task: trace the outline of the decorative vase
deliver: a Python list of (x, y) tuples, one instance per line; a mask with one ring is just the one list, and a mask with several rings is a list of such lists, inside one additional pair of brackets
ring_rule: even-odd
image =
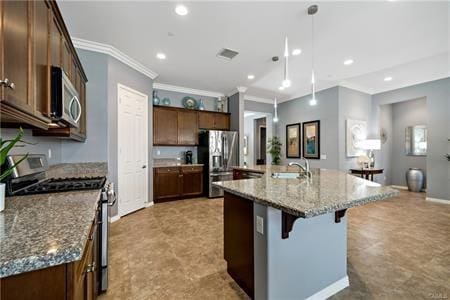
[(406, 178), (408, 189), (409, 191), (416, 192), (420, 192), (423, 190), (424, 184), (424, 174), (422, 170), (418, 168), (410, 168), (406, 173)]
[(157, 95), (157, 91), (153, 91), (153, 105), (158, 105), (160, 104), (160, 100)]
[(198, 107), (199, 110), (205, 110), (205, 107), (202, 99), (200, 99)]
[(5, 183), (0, 183), (0, 212), (4, 210), (5, 206)]

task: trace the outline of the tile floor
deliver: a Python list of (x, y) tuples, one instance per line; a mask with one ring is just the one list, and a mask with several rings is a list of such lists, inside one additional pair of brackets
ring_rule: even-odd
[[(222, 200), (193, 199), (159, 204), (125, 217), (111, 225), (110, 247), (110, 279), (108, 292), (99, 298), (102, 300), (109, 299), (248, 299), (243, 292), (226, 273), (226, 265), (222, 255), (223, 247)], [(425, 202), (424, 195), (402, 191), (400, 196), (389, 200), (351, 209), (348, 212), (348, 271), (350, 286), (331, 298), (334, 299), (450, 299), (450, 205)]]

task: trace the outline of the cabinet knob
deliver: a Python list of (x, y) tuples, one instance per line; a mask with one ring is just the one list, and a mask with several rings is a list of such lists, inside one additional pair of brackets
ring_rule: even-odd
[(86, 268), (86, 273), (94, 272), (96, 269), (96, 265), (94, 261), (92, 264), (88, 264)]
[(8, 78), (3, 79), (5, 80), (0, 80), (0, 86), (3, 86), (9, 88), (13, 90), (15, 89), (15, 84), (8, 79)]

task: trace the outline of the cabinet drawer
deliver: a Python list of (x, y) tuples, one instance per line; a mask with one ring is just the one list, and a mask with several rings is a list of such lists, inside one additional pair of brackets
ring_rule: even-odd
[(182, 168), (182, 172), (185, 173), (194, 172), (198, 173), (196, 172), (203, 172), (203, 167), (201, 166), (183, 166)]
[(172, 173), (179, 173), (179, 167), (157, 167), (156, 169), (155, 167), (155, 171), (157, 174)]

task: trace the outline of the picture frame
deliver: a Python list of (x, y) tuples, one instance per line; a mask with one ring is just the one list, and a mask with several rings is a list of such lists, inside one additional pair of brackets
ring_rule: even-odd
[(302, 143), (303, 157), (309, 159), (320, 159), (320, 120), (313, 120), (315, 121), (304, 122), (302, 125)]
[(367, 152), (359, 147), (359, 143), (367, 138), (367, 121), (363, 120), (347, 119), (346, 122), (346, 157), (358, 157), (366, 153)]
[(286, 124), (286, 157), (289, 158), (300, 158), (301, 156), (301, 148), (300, 141), (301, 130), (300, 132), (301, 123), (294, 123), (290, 124)]

